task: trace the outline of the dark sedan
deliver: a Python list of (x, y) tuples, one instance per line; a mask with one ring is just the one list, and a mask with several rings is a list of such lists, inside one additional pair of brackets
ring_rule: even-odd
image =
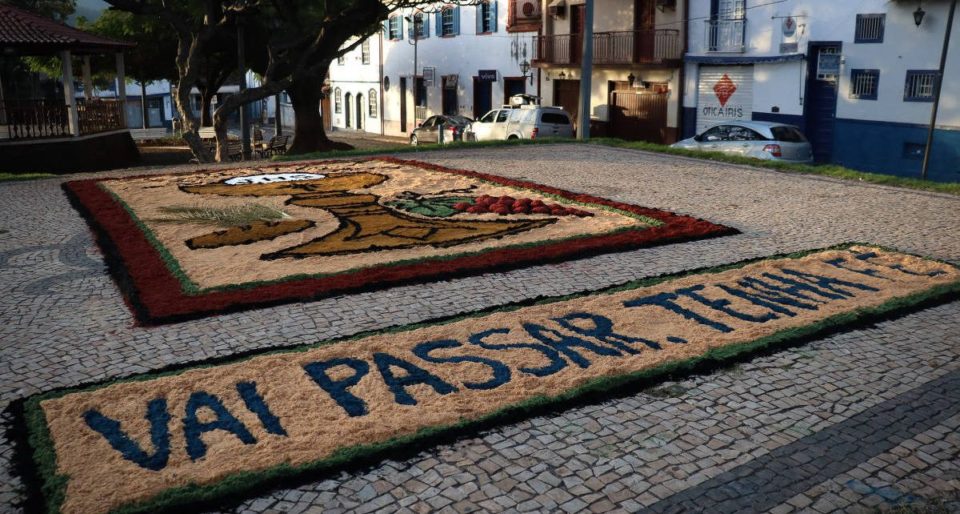
[(428, 118), (418, 127), (416, 127), (410, 137), (410, 143), (413, 145), (418, 145), (422, 143), (437, 143), (441, 142), (440, 137), (441, 127), (443, 132), (443, 143), (448, 143), (462, 140), (465, 129), (473, 120), (466, 117), (455, 115), (436, 115)]

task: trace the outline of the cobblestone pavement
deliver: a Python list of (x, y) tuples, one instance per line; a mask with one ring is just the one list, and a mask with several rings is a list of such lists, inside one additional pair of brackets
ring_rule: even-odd
[[(626, 511), (661, 512), (705, 511), (852, 512), (925, 505), (938, 512), (960, 511), (960, 303), (959, 299), (742, 363), (711, 374), (686, 377), (637, 393), (518, 422), (360, 470), (319, 477), (221, 507), (224, 512)], [(402, 157), (513, 177), (704, 218), (741, 229), (741, 235), (600, 256), (577, 261), (232, 314), (155, 328), (135, 327), (81, 219), (68, 205), (56, 179), (0, 184), (0, 203), (5, 211), (0, 234), (0, 410), (14, 400), (48, 390), (258, 349), (303, 343), (474, 310), (527, 298), (590, 290), (638, 278), (849, 241), (876, 243), (960, 263), (960, 198), (579, 144), (534, 147), (424, 152)], [(11, 443), (0, 438), (0, 510), (17, 512), (23, 486), (11, 470)]]

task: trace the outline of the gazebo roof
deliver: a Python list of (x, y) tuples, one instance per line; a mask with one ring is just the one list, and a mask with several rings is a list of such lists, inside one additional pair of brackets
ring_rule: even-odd
[(85, 32), (55, 21), (15, 7), (0, 4), (0, 53), (5, 54), (33, 55), (46, 54), (67, 50), (80, 54), (87, 53), (100, 53), (112, 51), (118, 51), (135, 46), (133, 43), (118, 41)]

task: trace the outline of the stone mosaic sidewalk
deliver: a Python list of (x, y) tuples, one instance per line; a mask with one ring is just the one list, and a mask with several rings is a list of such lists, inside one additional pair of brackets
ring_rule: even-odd
[[(308, 480), (212, 510), (227, 512), (462, 512), (475, 511), (778, 512), (952, 512), (960, 510), (960, 299), (750, 360), (710, 374), (685, 377), (647, 390), (511, 424), (360, 469)], [(37, 392), (270, 347), (287, 346), (470, 311), (526, 298), (590, 290), (633, 279), (853, 241), (873, 243), (960, 263), (960, 198), (600, 147), (552, 146), (419, 153), (416, 158), (446, 166), (497, 174), (704, 218), (740, 229), (741, 235), (596, 257), (578, 261), (245, 312), (155, 328), (135, 327), (82, 221), (68, 205), (56, 179), (0, 185), (0, 201), (6, 212), (0, 231), (0, 407)], [(10, 442), (0, 439), (0, 511), (19, 512), (23, 486), (12, 470)]]

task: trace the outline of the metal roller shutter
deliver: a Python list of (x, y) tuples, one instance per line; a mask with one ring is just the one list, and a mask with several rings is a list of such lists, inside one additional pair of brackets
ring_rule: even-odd
[(753, 91), (752, 87), (753, 77), (753, 65), (734, 66), (726, 65), (724, 66), (700, 66), (699, 73), (697, 108), (697, 125), (696, 130), (699, 134), (706, 128), (717, 123), (734, 120), (741, 121), (748, 121), (752, 119)]

